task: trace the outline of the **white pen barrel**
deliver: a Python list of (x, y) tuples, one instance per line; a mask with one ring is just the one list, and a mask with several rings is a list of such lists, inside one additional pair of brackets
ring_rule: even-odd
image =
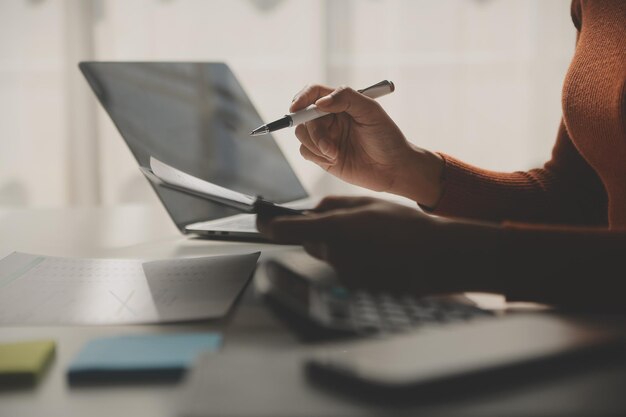
[(294, 126), (310, 121), (328, 114), (329, 113), (319, 110), (315, 105), (311, 105), (305, 109), (288, 115), (292, 120), (292, 125)]
[[(305, 109), (288, 115), (292, 121), (292, 126), (295, 126), (329, 114), (320, 110), (313, 104)], [(393, 83), (388, 81), (384, 81), (366, 89), (358, 92), (370, 98), (375, 99), (393, 92), (395, 88)]]
[(375, 99), (383, 96), (389, 94), (394, 91), (394, 86), (390, 81), (389, 83), (381, 84), (367, 89), (361, 92), (364, 95), (370, 98)]

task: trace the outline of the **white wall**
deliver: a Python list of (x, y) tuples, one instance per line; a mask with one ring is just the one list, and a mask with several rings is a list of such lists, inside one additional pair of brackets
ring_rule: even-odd
[[(95, 56), (101, 60), (159, 60), (226, 61), (232, 68), (264, 118), (270, 119), (286, 112), (294, 94), (307, 81), (324, 79), (322, 64), (323, 12), (324, 3), (315, 1), (191, 1), (117, 0), (104, 2), (96, 23)], [(104, 111), (99, 111), (100, 147), (102, 151), (103, 192), (102, 200), (106, 205), (131, 200), (142, 200), (151, 197), (152, 193)], [(286, 132), (278, 136), (281, 144), (293, 163), (299, 165), (299, 173), (304, 180), (319, 171), (315, 167), (302, 164), (296, 142)]]
[[(486, 168), (505, 170), (527, 169), (542, 164), (549, 156), (559, 122), (561, 83), (574, 47), (575, 32), (569, 17), (569, 0), (84, 0), (1, 0), (0, 11), (0, 205), (54, 206), (80, 204), (158, 203), (108, 117), (100, 109), (75, 68), (78, 60), (216, 60), (229, 62), (264, 117), (269, 119), (284, 113), (294, 93), (310, 81), (361, 87), (386, 78), (396, 82), (397, 92), (381, 100), (409, 138), (422, 147), (447, 152)], [(355, 192), (300, 158), (297, 142), (290, 130), (276, 136), (306, 186), (315, 193)]]
[(11, 0), (0, 1), (0, 204), (33, 205), (61, 205), (66, 203), (68, 195), (66, 176), (66, 143), (64, 139), (66, 130), (65, 107), (65, 64), (64, 11), (61, 3), (46, 1), (39, 2)]

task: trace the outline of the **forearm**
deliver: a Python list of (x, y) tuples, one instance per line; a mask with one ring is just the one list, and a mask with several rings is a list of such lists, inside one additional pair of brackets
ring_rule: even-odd
[(402, 163), (398, 166), (394, 181), (388, 192), (408, 198), (428, 208), (435, 207), (440, 198), (443, 191), (442, 173), (444, 166), (444, 162), (441, 156), (418, 147), (409, 143), (409, 149)]
[(399, 164), (393, 185), (389, 191), (396, 194), (412, 199), (428, 211), (439, 216), (464, 218), (477, 220), (498, 222), (506, 220), (553, 223), (592, 224), (603, 220), (600, 210), (592, 215), (587, 214), (592, 211), (585, 207), (580, 208), (574, 199), (579, 198), (583, 206), (593, 201), (594, 207), (601, 208), (604, 204), (596, 202), (600, 195), (591, 197), (585, 191), (583, 181), (577, 181), (578, 187), (575, 191), (567, 188), (571, 181), (564, 180), (556, 173), (544, 169), (508, 173), (489, 171), (468, 164), (447, 155), (433, 153), (412, 145), (406, 158)]
[(598, 309), (623, 310), (626, 306), (623, 300), (621, 288), (625, 276), (626, 232), (609, 231), (605, 229), (577, 228), (565, 228), (525, 225), (507, 225), (502, 230), (497, 269), (499, 291), (512, 300), (525, 300), (536, 301), (568, 307), (578, 307)]
[(459, 217), (498, 222), (510, 220), (515, 221), (548, 224), (577, 224), (581, 225), (606, 224), (606, 201), (602, 187), (588, 186), (588, 182), (594, 182), (589, 175), (572, 176), (552, 169), (536, 169), (525, 172), (498, 172), (481, 169), (444, 154), (445, 164), (442, 181), (442, 196), (432, 212), (440, 216)]
[(541, 168), (527, 171), (509, 172), (495, 172), (473, 166), (446, 155), (442, 155), (445, 163), (442, 171), (441, 182), (441, 196), (436, 206), (431, 206), (433, 213), (444, 216), (459, 217), (499, 222), (509, 220), (514, 221), (540, 223), (606, 226), (608, 205), (606, 192), (602, 183), (594, 170), (579, 153), (572, 143), (563, 124), (561, 124), (557, 141), (553, 149), (552, 158)]
[(504, 230), (500, 224), (468, 220), (455, 220), (441, 217), (435, 219), (439, 225), (436, 232), (431, 234), (431, 245), (437, 250), (433, 255), (436, 265), (433, 272), (438, 276), (439, 286), (433, 289), (437, 292), (451, 293), (460, 292), (478, 292), (503, 293), (500, 277), (498, 258)]
[(626, 310), (621, 289), (625, 278), (626, 231), (611, 231), (600, 228), (559, 227), (542, 225), (500, 224), (449, 220), (442, 224), (440, 236), (448, 241), (447, 245), (440, 245), (443, 249), (438, 261), (442, 287), (434, 288), (436, 292), (464, 292), (471, 291), (500, 293), (512, 301), (534, 301), (569, 308), (578, 308), (610, 310)]

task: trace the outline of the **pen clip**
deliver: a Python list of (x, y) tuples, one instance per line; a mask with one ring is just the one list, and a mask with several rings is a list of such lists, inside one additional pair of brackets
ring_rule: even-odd
[(393, 92), (395, 88), (394, 84), (390, 81), (386, 80), (384, 80), (363, 89), (357, 90), (358, 92), (362, 94), (369, 90), (383, 86), (387, 86), (390, 88), (391, 92)]

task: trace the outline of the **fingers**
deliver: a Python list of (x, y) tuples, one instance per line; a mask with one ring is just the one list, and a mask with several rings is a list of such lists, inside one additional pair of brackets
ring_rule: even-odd
[(305, 124), (301, 124), (296, 126), (295, 130), (295, 134), (299, 141), (301, 142), (302, 146), (306, 147), (310, 152), (320, 157), (325, 158), (322, 152), (312, 140)]
[(312, 214), (304, 216), (282, 216), (269, 219), (257, 217), (257, 227), (261, 233), (268, 237), (275, 242), (284, 243), (320, 242), (332, 240), (336, 233), (336, 220), (331, 216), (320, 216)]
[(270, 224), (274, 218), (271, 216), (264, 216), (260, 214), (257, 214), (256, 221), (256, 227), (259, 232), (264, 235), (267, 236), (269, 235), (269, 228), (271, 227)]
[(329, 256), (328, 252), (328, 247), (326, 244), (318, 242), (303, 242), (302, 246), (307, 253), (316, 258), (321, 260), (328, 261)]
[(368, 122), (368, 118), (381, 111), (379, 104), (374, 100), (350, 88), (344, 87), (340, 87), (330, 93), (320, 98), (315, 103), (320, 110), (331, 113), (338, 113), (345, 112), (349, 114), (352, 118), (358, 122)]
[(329, 170), (334, 164), (334, 162), (329, 160), (324, 157), (315, 154), (303, 145), (300, 145), (300, 152), (303, 158), (316, 164), (325, 170)]
[[(314, 103), (323, 110), (333, 113), (347, 112), (355, 121), (365, 124), (375, 122), (381, 111), (380, 106), (373, 100), (350, 88), (341, 87), (334, 90), (328, 87), (320, 85), (312, 85), (305, 88), (295, 96), (290, 111), (296, 111)], [(296, 127), (296, 136), (310, 152), (301, 150), (302, 155), (320, 165), (324, 164), (324, 169), (339, 157), (340, 150), (340, 142), (337, 138), (341, 133), (341, 129), (337, 130), (336, 119), (327, 117), (316, 119)], [(324, 157), (328, 162), (323, 161)], [(334, 135), (330, 133), (334, 130)]]
[(338, 209), (353, 208), (371, 204), (377, 201), (375, 198), (367, 197), (350, 197), (332, 196), (328, 196), (321, 200), (320, 202), (314, 210), (315, 211), (320, 211), (320, 212)]
[[(310, 123), (298, 125), (295, 131), (296, 136), (301, 143), (311, 153), (324, 160), (326, 164), (334, 163), (337, 153), (336, 147), (327, 139), (328, 131), (322, 128), (317, 127), (315, 128), (311, 126)], [(311, 131), (316, 136), (315, 140), (312, 136)], [(322, 136), (320, 139), (320, 135), (326, 135), (326, 139)]]
[(338, 113), (345, 112), (349, 114), (357, 121), (364, 121), (374, 113), (380, 111), (380, 106), (376, 101), (348, 87), (341, 87), (334, 89), (323, 85), (315, 84), (304, 88), (295, 96), (289, 109), (291, 113), (305, 108), (312, 104), (316, 104), (321, 110), (331, 113)]
[(338, 153), (338, 148), (337, 144), (338, 140), (332, 138), (330, 133), (329, 128), (333, 121), (333, 118), (323, 118), (315, 120), (306, 123), (306, 127), (313, 143), (314, 143), (324, 156), (331, 160), (336, 160)]
[(294, 112), (303, 109), (316, 102), (319, 98), (329, 94), (333, 91), (333, 88), (328, 87), (323, 85), (316, 84), (314, 85), (309, 85), (304, 88), (295, 96), (289, 109), (290, 112)]

